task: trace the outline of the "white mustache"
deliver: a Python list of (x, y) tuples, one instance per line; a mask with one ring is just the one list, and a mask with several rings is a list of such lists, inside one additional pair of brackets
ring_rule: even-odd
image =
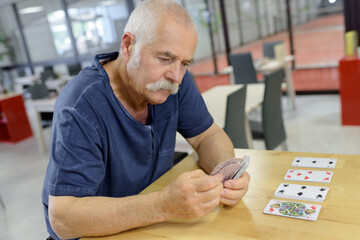
[(178, 84), (170, 82), (170, 81), (165, 80), (161, 80), (161, 81), (146, 84), (146, 88), (151, 91), (155, 91), (163, 89), (166, 90), (170, 91), (171, 94), (176, 94), (178, 92), (178, 88), (179, 88)]

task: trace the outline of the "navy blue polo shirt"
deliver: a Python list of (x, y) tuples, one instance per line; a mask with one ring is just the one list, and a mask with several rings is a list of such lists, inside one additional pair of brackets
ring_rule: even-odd
[(207, 109), (203, 100), (187, 71), (176, 95), (169, 96), (163, 104), (155, 105), (148, 105), (151, 121), (148, 125), (136, 121), (126, 110), (114, 94), (110, 85), (108, 76), (100, 62), (116, 60), (118, 53), (96, 55), (92, 66), (85, 68), (65, 86), (57, 100), (55, 106), (50, 147), (50, 158), (43, 186), (42, 199), (48, 231), (53, 238), (58, 239), (51, 229), (48, 217), (48, 196), (73, 196), (78, 197), (97, 196), (123, 197), (137, 194), (172, 167), (176, 136), (176, 130), (186, 138), (197, 136), (211, 126), (213, 120)]

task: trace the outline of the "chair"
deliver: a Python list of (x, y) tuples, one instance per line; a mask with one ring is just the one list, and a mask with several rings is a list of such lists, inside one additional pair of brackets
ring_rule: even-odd
[(175, 165), (185, 158), (186, 156), (187, 158), (188, 154), (187, 152), (174, 152), (173, 163), (173, 165)]
[(44, 82), (37, 83), (37, 82), (30, 86), (29, 86), (28, 90), (31, 95), (31, 98), (34, 100), (43, 98), (47, 98), (49, 94), (48, 88), (46, 86)]
[(245, 125), (245, 112), (246, 90), (246, 84), (245, 86), (230, 94), (227, 98), (226, 112), (225, 121), (225, 125), (224, 130), (227, 134), (231, 140), (235, 148), (249, 148), (246, 136)]
[(272, 42), (267, 42), (263, 43), (262, 47), (263, 49), (263, 57), (267, 57), (271, 59), (274, 59), (276, 57), (274, 47), (278, 44), (283, 44), (283, 41), (276, 41)]
[(266, 148), (268, 150), (272, 150), (282, 144), (284, 150), (287, 150), (286, 141), (286, 135), (283, 121), (281, 103), (281, 95), (282, 97), (281, 85), (283, 78), (283, 69), (280, 69), (265, 76), (265, 86), (264, 99), (262, 104), (261, 115), (262, 120), (260, 122), (251, 120), (249, 121), (252, 134), (254, 139), (264, 139)]
[(55, 79), (57, 77), (53, 69), (53, 66), (46, 66), (45, 65), (44, 70), (41, 74), (41, 80), (44, 82), (49, 79)]
[(250, 52), (248, 52), (244, 53), (230, 54), (229, 57), (230, 63), (233, 68), (233, 72), (236, 84), (258, 83), (255, 67), (254, 66), (252, 57)]
[(69, 75), (72, 76), (78, 75), (78, 74), (81, 70), (82, 68), (80, 63), (76, 63), (72, 64), (68, 64), (67, 67)]
[(53, 116), (53, 112), (40, 112), (41, 124), (42, 127), (44, 128), (51, 127), (52, 123)]

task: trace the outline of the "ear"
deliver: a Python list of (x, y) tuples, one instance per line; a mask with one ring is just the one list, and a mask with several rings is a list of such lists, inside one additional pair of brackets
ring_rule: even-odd
[(129, 32), (125, 32), (122, 38), (121, 47), (121, 52), (123, 57), (126, 62), (129, 61), (131, 55), (134, 48), (135, 40), (135, 38), (133, 34)]

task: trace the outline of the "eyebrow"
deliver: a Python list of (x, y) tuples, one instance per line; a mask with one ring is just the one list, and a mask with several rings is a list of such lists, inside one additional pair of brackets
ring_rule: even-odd
[[(170, 52), (167, 51), (159, 54), (162, 54), (170, 58), (174, 59), (178, 59), (178, 57)], [(189, 59), (186, 59), (181, 62), (185, 62), (189, 64), (193, 62), (193, 58)]]

